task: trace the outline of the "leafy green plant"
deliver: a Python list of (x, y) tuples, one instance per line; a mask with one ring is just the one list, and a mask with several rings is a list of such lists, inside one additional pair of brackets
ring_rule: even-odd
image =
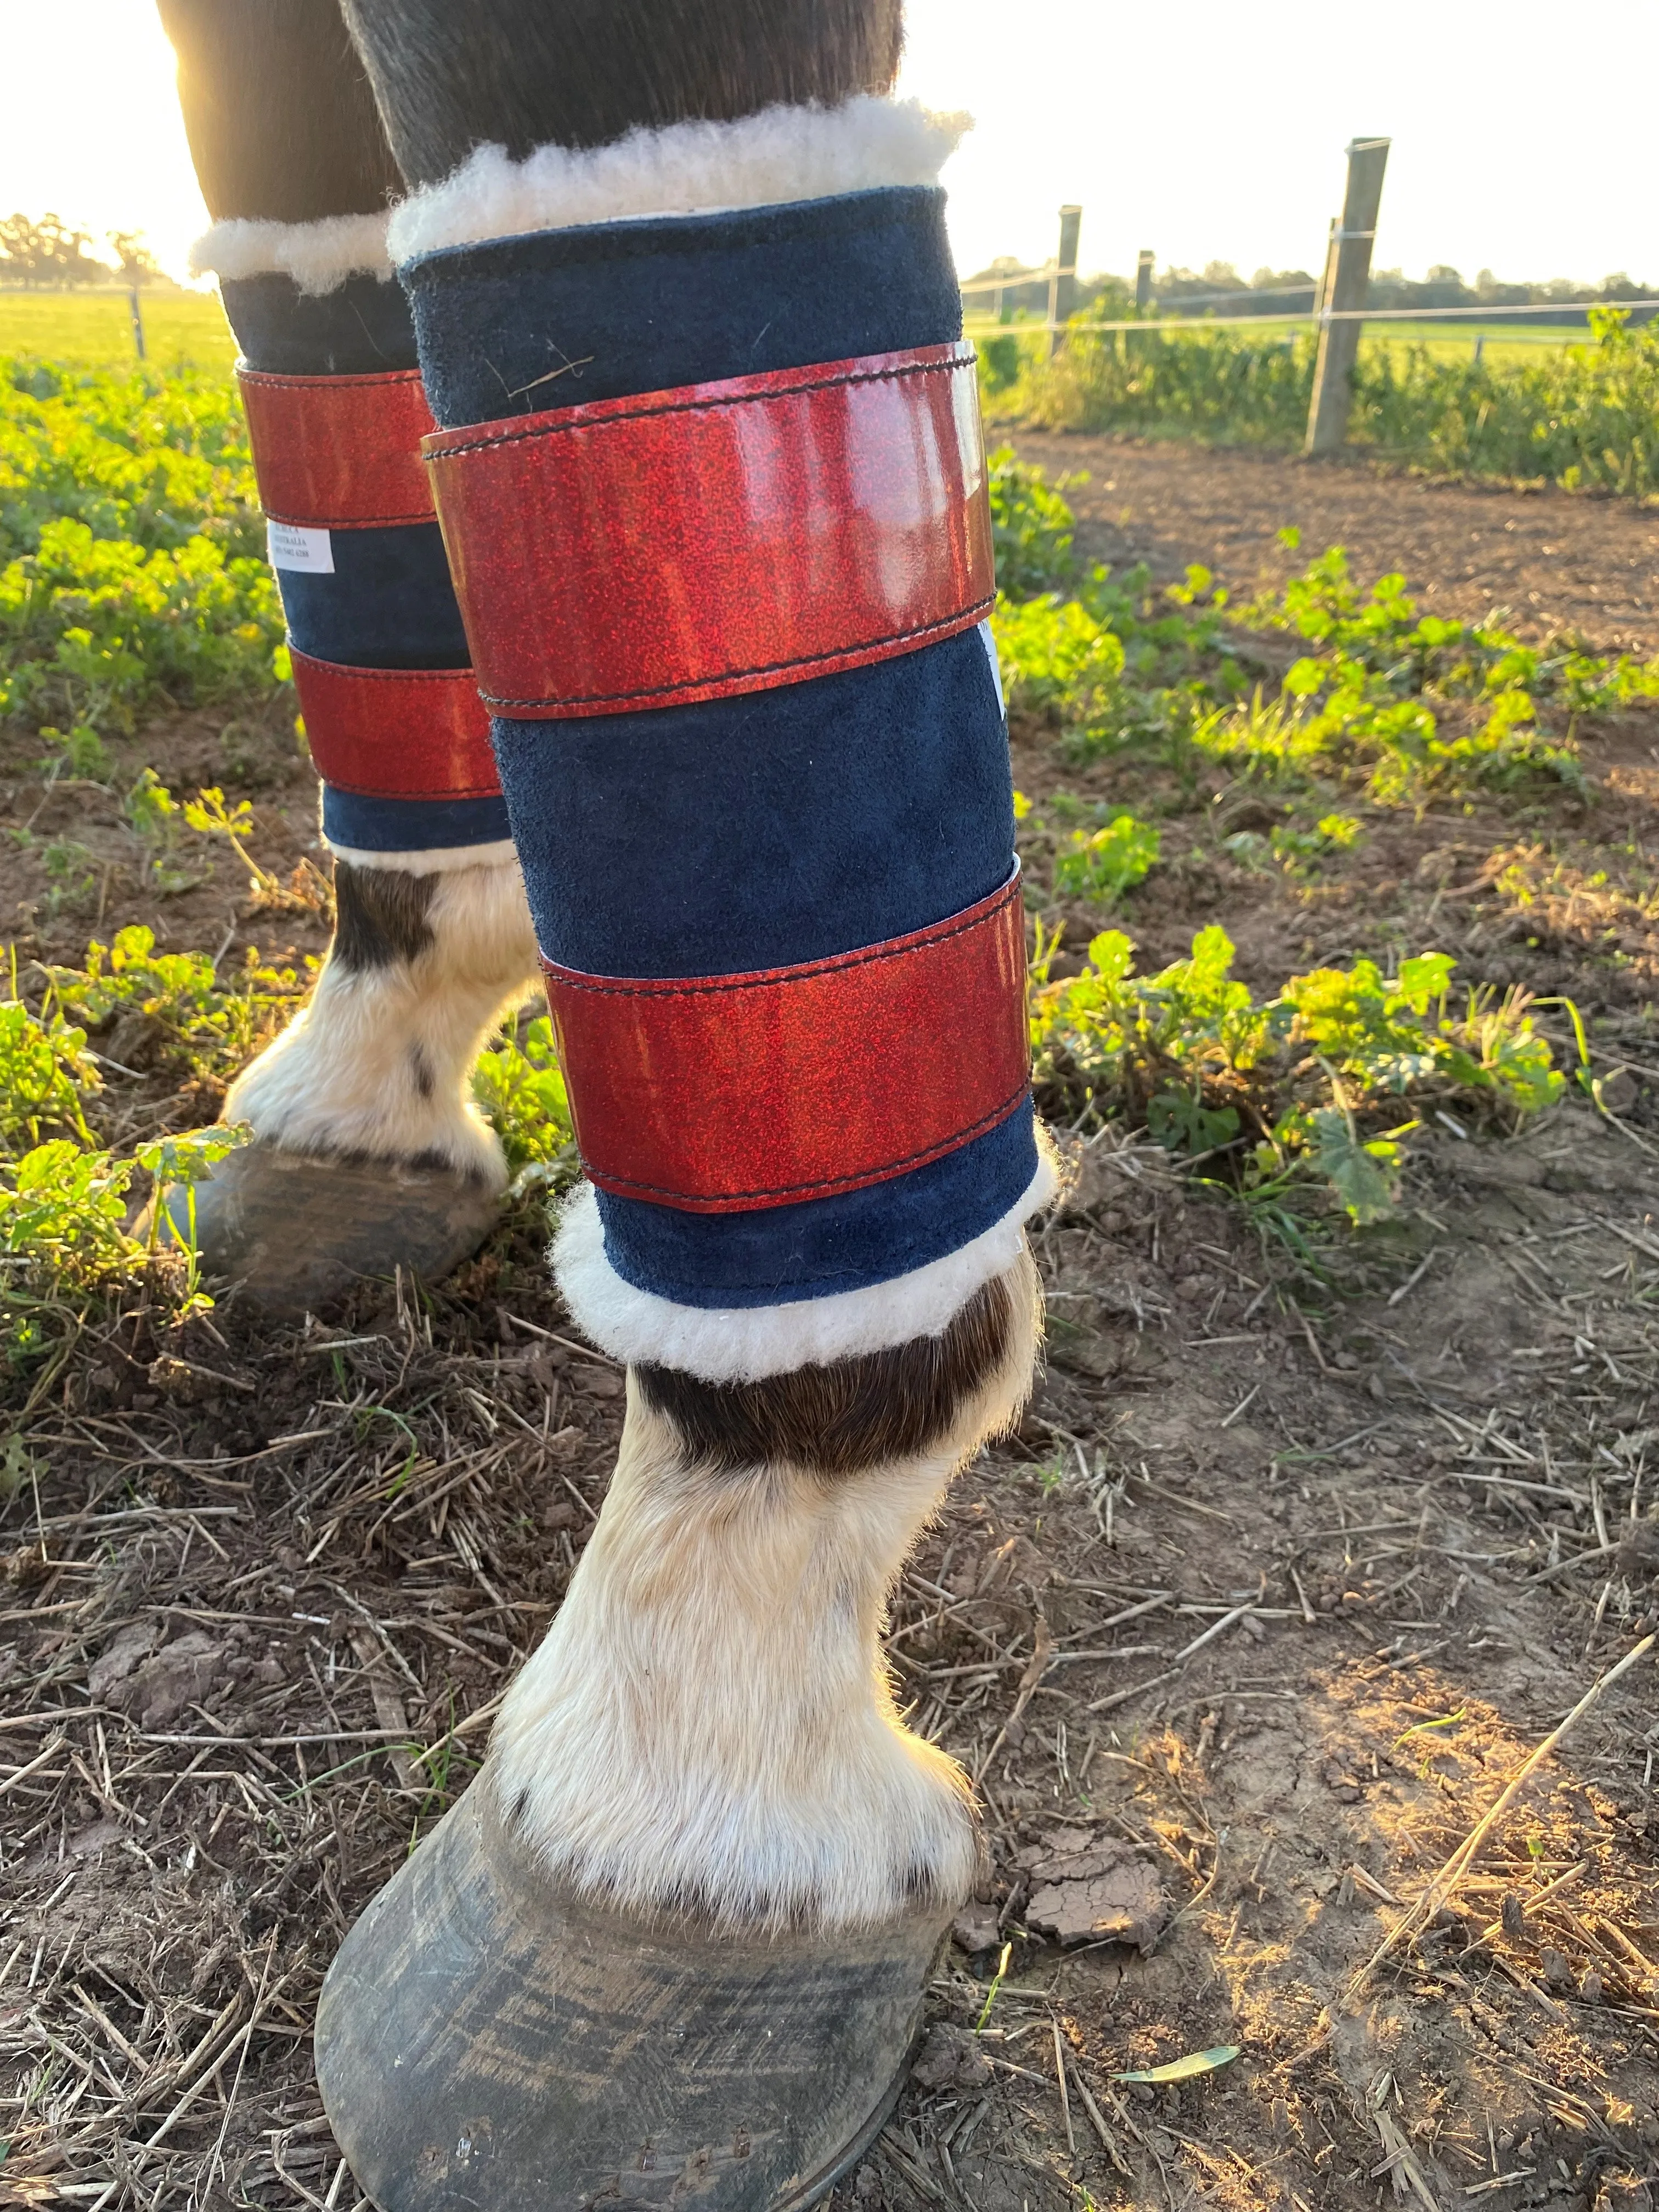
[(1406, 456), (1434, 471), (1513, 480), (1553, 482), (1570, 489), (1590, 488), (1646, 497), (1659, 489), (1659, 329), (1630, 327), (1627, 310), (1591, 308), (1589, 342), (1545, 354), (1537, 361), (1492, 362), (1444, 357), (1425, 346), (1366, 348), (1361, 353), (1350, 434)]
[(988, 394), (994, 395), (1006, 391), (1016, 382), (1021, 369), (1021, 351), (1018, 339), (1012, 333), (980, 339), (975, 344), (981, 388)]
[(1287, 337), (1215, 328), (1170, 330), (1151, 322), (1130, 332), (1069, 332), (1066, 346), (1054, 356), (1027, 354), (1019, 379), (1001, 396), (1002, 412), (1049, 427), (1196, 436), (1214, 442), (1246, 441), (1293, 447), (1304, 431), (1311, 393), (1316, 343), (1306, 333)]
[(1351, 849), (1361, 836), (1361, 825), (1355, 817), (1330, 812), (1306, 829), (1290, 823), (1273, 825), (1265, 834), (1253, 830), (1240, 830), (1222, 838), (1222, 846), (1234, 860), (1249, 867), (1279, 867), (1287, 875), (1301, 878), (1315, 873), (1322, 862), (1333, 854)]
[(145, 766), (124, 801), (124, 811), (145, 853), (144, 874), (154, 888), (164, 894), (175, 894), (192, 887), (197, 879), (176, 861), (180, 810), (173, 794), (149, 766)]
[(39, 764), (51, 783), (67, 778), (101, 782), (108, 774), (110, 764), (106, 750), (97, 732), (86, 723), (77, 723), (66, 733), (52, 726), (43, 726), (38, 733), (49, 750)]
[(482, 1054), (472, 1075), (473, 1097), (500, 1136), (509, 1168), (521, 1184), (571, 1181), (578, 1171), (574, 1133), (563, 1076), (558, 1065), (550, 1018), (544, 1014), (526, 1020), (521, 1014), (510, 1032)]
[[(1542, 353), (1539, 360), (1475, 359), (1384, 340), (1364, 343), (1354, 376), (1350, 436), (1437, 471), (1650, 495), (1659, 489), (1659, 327), (1631, 328), (1626, 310), (1593, 308), (1588, 342)], [(1295, 447), (1305, 432), (1316, 348), (1313, 335), (1151, 324), (1127, 333), (1072, 332), (1060, 352), (1027, 351), (1012, 381), (986, 384), (991, 411), (1058, 428), (1125, 431)]]
[(1020, 599), (1063, 586), (1076, 573), (1073, 549), (1073, 516), (1063, 496), (1064, 489), (1085, 478), (1073, 476), (1051, 487), (1042, 469), (1018, 463), (1012, 448), (1005, 446), (990, 453), (987, 465), (997, 582), (1000, 592)]
[(52, 915), (78, 910), (89, 902), (97, 878), (96, 858), (88, 847), (72, 837), (40, 839), (27, 826), (8, 828), (4, 833), (21, 851), (38, 851), (47, 883), (46, 906)]
[(69, 1128), (84, 1141), (91, 1141), (82, 1107), (83, 1097), (100, 1086), (96, 1067), (87, 1054), (85, 1030), (70, 1025), (55, 1012), (39, 1018), (16, 997), (15, 976), (12, 998), (0, 1002), (0, 1146), (9, 1151), (21, 1139), (36, 1144), (43, 1128)]
[(250, 889), (264, 904), (279, 904), (288, 896), (277, 878), (255, 859), (244, 841), (253, 834), (252, 804), (245, 799), (228, 808), (222, 788), (210, 786), (200, 791), (196, 800), (185, 801), (183, 811), (186, 826), (201, 835), (224, 838), (248, 872)]
[(308, 983), (294, 971), (262, 965), (258, 952), (250, 947), (241, 969), (228, 984), (221, 983), (213, 961), (198, 952), (158, 953), (151, 928), (133, 924), (118, 933), (108, 946), (95, 940), (88, 946), (85, 968), (49, 967), (45, 970), (55, 1004), (94, 1029), (123, 1012), (147, 1016), (166, 1054), (196, 1074), (223, 1079), (234, 1073), (268, 1041), (281, 1019), (294, 1012)]
[(1051, 590), (1022, 600), (1003, 591), (991, 618), (1011, 721), (1039, 721), (1057, 733), (1066, 757), (1081, 763), (1128, 745), (1152, 750), (1174, 766), (1184, 767), (1187, 737), (1198, 716), (1238, 695), (1243, 685), (1227, 613), (1228, 596), (1202, 566), (1190, 567), (1184, 583), (1154, 592), (1148, 570), (1140, 564), (1120, 575), (1101, 566), (1078, 578), (1070, 597)]
[(58, 1282), (78, 1285), (131, 1264), (143, 1251), (124, 1230), (127, 1188), (136, 1164), (95, 1148), (86, 1149), (66, 1139), (55, 1139), (33, 1147), (14, 1163), (0, 1164), (0, 1251)]
[(1082, 975), (1049, 981), (1054, 940), (1040, 948), (1032, 1008), (1032, 1038), (1040, 1091), (1051, 1110), (1066, 1121), (1125, 1115), (1174, 1152), (1231, 1153), (1234, 1182), (1244, 1194), (1281, 1197), (1297, 1180), (1311, 1180), (1331, 1191), (1357, 1225), (1382, 1218), (1395, 1202), (1402, 1140), (1422, 1125), (1422, 1115), (1455, 1103), (1470, 1121), (1505, 1127), (1553, 1102), (1564, 1086), (1547, 1040), (1535, 1030), (1525, 991), (1470, 990), (1454, 1001), (1451, 958), (1437, 951), (1404, 961), (1391, 977), (1367, 961), (1291, 977), (1276, 996), (1261, 1003), (1231, 973), (1235, 949), (1224, 930), (1212, 926), (1194, 936), (1190, 956), (1148, 977), (1134, 973), (1133, 941), (1116, 930), (1096, 937)]
[(267, 565), (242, 413), (231, 380), (191, 370), (113, 374), (10, 360), (0, 363), (0, 718), (27, 718), (54, 732), (68, 729), (69, 773), (99, 775), (90, 741), (112, 730), (131, 730), (139, 713), (166, 702), (191, 705), (270, 690), (278, 678), (274, 658), (283, 634), (279, 599)]
[(1158, 860), (1161, 842), (1158, 830), (1140, 821), (1129, 810), (1121, 810), (1095, 830), (1073, 830), (1054, 861), (1055, 895), (1085, 898), (1108, 905), (1144, 878)]
[(177, 1206), (182, 1192), (185, 1212), (183, 1245), (187, 1262), (183, 1296), (187, 1302), (196, 1297), (199, 1286), (196, 1186), (234, 1151), (252, 1141), (254, 1132), (247, 1124), (217, 1124), (205, 1128), (170, 1134), (138, 1148), (136, 1161), (151, 1177), (155, 1194), (149, 1214), (148, 1251), (153, 1256), (161, 1242), (164, 1218), (174, 1232), (167, 1241), (177, 1241)]
[[(1353, 785), (1378, 805), (1419, 807), (1431, 799), (1534, 784), (1583, 789), (1576, 739), (1577, 719), (1659, 698), (1659, 662), (1592, 654), (1570, 641), (1528, 646), (1492, 621), (1470, 624), (1422, 614), (1396, 574), (1361, 590), (1340, 548), (1329, 549), (1277, 592), (1237, 606), (1202, 567), (1189, 568), (1185, 583), (1154, 593), (1144, 568), (1117, 576), (1101, 568), (1074, 579), (1071, 592), (1000, 598), (992, 619), (1011, 720), (1051, 730), (1067, 759), (1084, 762), (1131, 746), (1174, 769), (1189, 786), (1206, 766), (1291, 788)], [(1317, 832), (1293, 824), (1263, 846), (1249, 832), (1234, 851), (1248, 865), (1279, 864), (1296, 872), (1338, 848), (1350, 820), (1326, 801)], [(1282, 631), (1306, 645), (1271, 693), (1246, 680), (1240, 629)]]

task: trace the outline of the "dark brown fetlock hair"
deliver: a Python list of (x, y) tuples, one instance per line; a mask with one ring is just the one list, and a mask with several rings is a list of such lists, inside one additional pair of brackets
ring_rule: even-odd
[(1014, 1293), (1006, 1277), (1000, 1276), (981, 1286), (939, 1334), (919, 1337), (891, 1347), (748, 1382), (712, 1383), (676, 1370), (647, 1364), (632, 1370), (642, 1402), (671, 1423), (690, 1462), (718, 1474), (784, 1464), (827, 1478), (843, 1478), (928, 1453), (951, 1435), (967, 1407), (1003, 1370), (1013, 1349), (1016, 1319)]

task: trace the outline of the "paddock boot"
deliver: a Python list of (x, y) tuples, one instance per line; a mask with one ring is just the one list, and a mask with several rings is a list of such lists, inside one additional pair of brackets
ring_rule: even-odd
[[(295, 223), (222, 220), (198, 244), (193, 265), (216, 273), (241, 352), (240, 379), (306, 737), (322, 781), (322, 830), (336, 859), (337, 934), (308, 1007), (233, 1086), (226, 1117), (252, 1124), (258, 1142), (229, 1157), (196, 1192), (195, 1234), (204, 1267), (276, 1318), (317, 1308), (365, 1278), (441, 1274), (478, 1247), (495, 1224), (506, 1176), (499, 1147), (467, 1097), (471, 1067), (492, 1024), (533, 985), (536, 951), (489, 735), (418, 447), (430, 425), (407, 302), (391, 275), (384, 212)], [(163, 1201), (172, 1236), (189, 1235), (189, 1202), (176, 1190)]]

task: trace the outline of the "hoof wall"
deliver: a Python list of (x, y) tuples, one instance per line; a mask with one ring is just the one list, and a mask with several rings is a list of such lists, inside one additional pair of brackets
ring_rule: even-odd
[(322, 1990), (315, 2034), (318, 2075), (331, 2124), (359, 2185), (388, 2212), (583, 2212), (598, 2203), (736, 2212), (790, 2212), (814, 2203), (864, 2154), (896, 2100), (920, 2029), (924, 1991), (945, 1931), (934, 1917), (863, 1935), (723, 1939), (672, 1923), (626, 1919), (575, 1901), (538, 1877), (501, 1827), (488, 1771), (374, 1899), (348, 1936)]
[[(195, 1188), (197, 1245), (204, 1274), (234, 1283), (252, 1304), (276, 1318), (319, 1310), (367, 1279), (389, 1279), (398, 1267), (434, 1281), (473, 1253), (493, 1229), (500, 1211), (499, 1195), (485, 1182), (434, 1168), (416, 1168), (389, 1161), (349, 1162), (284, 1151), (259, 1141), (228, 1154)], [(165, 1193), (161, 1234), (168, 1242), (185, 1243), (189, 1235), (188, 1194), (177, 1186)]]

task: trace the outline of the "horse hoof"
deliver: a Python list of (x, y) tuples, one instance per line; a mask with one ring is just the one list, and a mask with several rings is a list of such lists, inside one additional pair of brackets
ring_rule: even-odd
[[(259, 1140), (229, 1154), (195, 1188), (195, 1242), (204, 1273), (232, 1283), (251, 1304), (276, 1318), (318, 1310), (366, 1279), (392, 1277), (398, 1267), (434, 1281), (475, 1252), (496, 1223), (500, 1197), (485, 1182), (440, 1168), (414, 1167), (390, 1160), (353, 1161), (286, 1152)], [(167, 1243), (186, 1243), (190, 1236), (189, 1193), (178, 1185), (164, 1193), (161, 1234)]]
[(892, 2109), (915, 2050), (926, 1986), (945, 1933), (937, 1916), (850, 1936), (720, 1937), (672, 1920), (624, 1919), (552, 1887), (503, 1828), (488, 1769), (368, 1906), (349, 1934), (325, 1982), (316, 2021), (316, 2069), (330, 2123), (359, 2185), (387, 2212), (584, 2212), (598, 2202), (722, 2212), (793, 2212), (824, 2195), (865, 2152)]

